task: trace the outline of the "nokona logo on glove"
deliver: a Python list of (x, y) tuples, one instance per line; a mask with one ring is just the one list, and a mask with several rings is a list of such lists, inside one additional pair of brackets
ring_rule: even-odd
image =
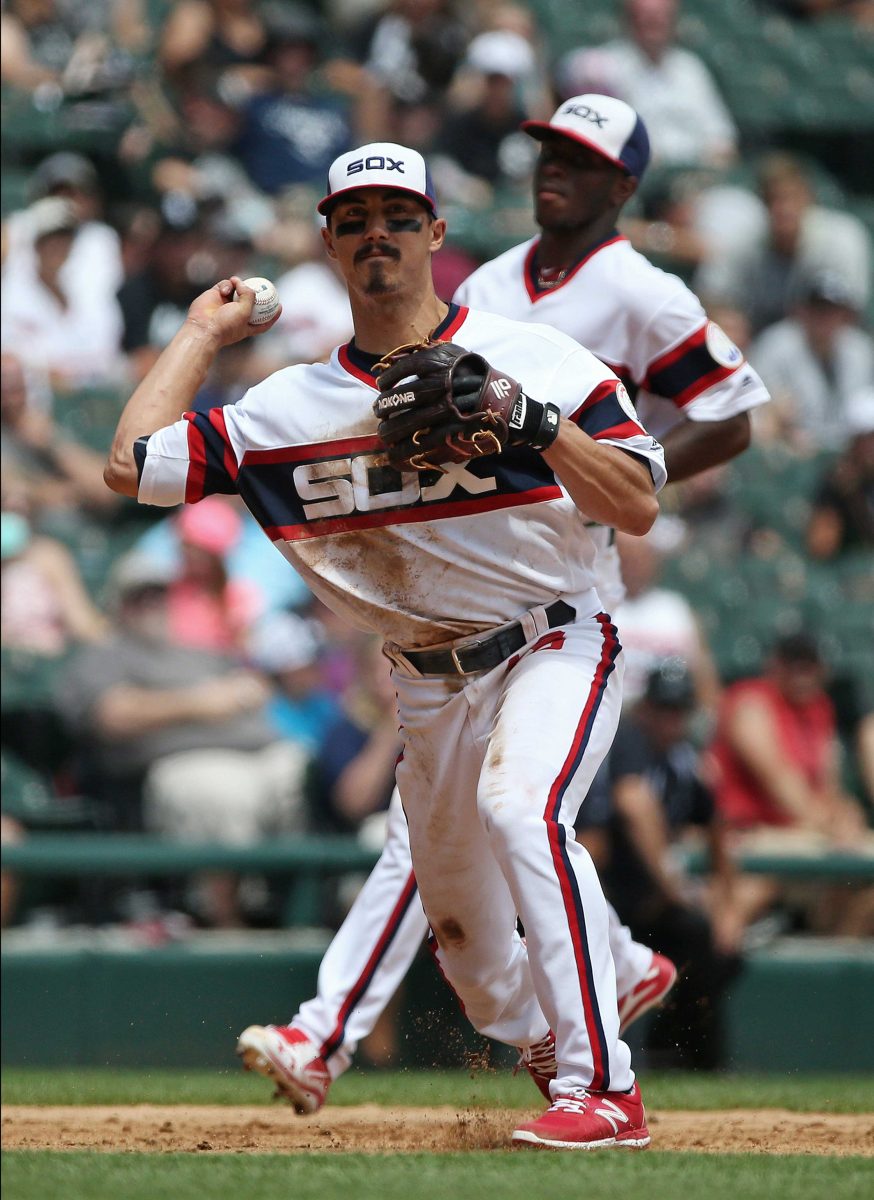
[(408, 391), (404, 392), (397, 392), (385, 394), (380, 394), (374, 406), (376, 415), (381, 416), (386, 413), (401, 407), (408, 407), (411, 403), (415, 403), (416, 395), (414, 391)]

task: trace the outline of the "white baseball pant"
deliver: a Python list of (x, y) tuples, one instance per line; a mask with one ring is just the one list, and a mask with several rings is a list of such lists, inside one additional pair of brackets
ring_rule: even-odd
[[(423, 677), (394, 666), (404, 747), (397, 778), (409, 825), (412, 860), (421, 900), (438, 945), (437, 959), (471, 1022), (481, 1033), (516, 1046), (528, 1046), (554, 1030), (558, 1068), (553, 1094), (575, 1087), (626, 1091), (633, 1083), (628, 1047), (619, 1039), (615, 967), (610, 953), (608, 908), (589, 854), (576, 842), (572, 823), (611, 742), (619, 719), (623, 660), (615, 629), (604, 614), (578, 619), (575, 624), (549, 631), (542, 610), (532, 610), (536, 634), (520, 652), (490, 672), (474, 677)], [(526, 931), (527, 953), (516, 931), (517, 913)]]

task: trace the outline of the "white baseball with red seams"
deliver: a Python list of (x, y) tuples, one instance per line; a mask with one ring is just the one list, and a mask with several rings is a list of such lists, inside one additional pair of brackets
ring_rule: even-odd
[(252, 314), (248, 323), (255, 326), (265, 324), (273, 319), (279, 309), (280, 301), (276, 287), (269, 279), (262, 277), (252, 277), (243, 281), (244, 285), (252, 289), (255, 293), (255, 302)]

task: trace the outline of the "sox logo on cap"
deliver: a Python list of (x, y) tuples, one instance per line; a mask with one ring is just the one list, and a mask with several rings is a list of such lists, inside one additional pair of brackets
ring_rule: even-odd
[(427, 165), (422, 155), (412, 149), (393, 143), (372, 143), (337, 157), (329, 169), (326, 194), (316, 208), (324, 215), (344, 193), (361, 188), (390, 188), (407, 192), (422, 201), (436, 217), (436, 193)]

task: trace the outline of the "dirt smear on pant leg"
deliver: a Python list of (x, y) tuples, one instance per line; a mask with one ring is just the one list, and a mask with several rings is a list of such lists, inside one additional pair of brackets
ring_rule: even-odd
[[(515, 1111), (468, 1108), (388, 1108), (375, 1105), (327, 1108), (312, 1117), (299, 1118), (287, 1107), (166, 1106), (144, 1105), (122, 1107), (94, 1106), (41, 1107), (6, 1105), (2, 1117), (3, 1149), (165, 1152), (302, 1153), (328, 1151), (339, 1153), (402, 1153), (508, 1149), (515, 1124), (536, 1115), (532, 1110)], [(797, 1113), (778, 1109), (712, 1111), (655, 1111), (648, 1115), (654, 1151), (731, 1152), (772, 1154), (859, 1155), (874, 1157), (874, 1114)]]

